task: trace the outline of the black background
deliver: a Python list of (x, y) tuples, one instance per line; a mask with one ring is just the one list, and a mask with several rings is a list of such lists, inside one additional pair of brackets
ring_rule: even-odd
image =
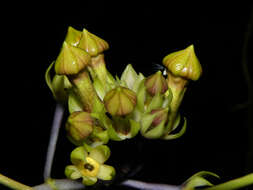
[[(1, 173), (29, 185), (41, 184), (46, 151), (54, 110), (56, 104), (45, 82), (44, 77), (45, 70), (58, 55), (68, 27), (71, 26), (79, 30), (85, 28), (109, 42), (110, 48), (105, 54), (108, 69), (114, 74), (119, 76), (128, 63), (132, 63), (137, 72), (141, 72), (146, 76), (154, 72), (152, 63), (161, 63), (163, 57), (171, 52), (185, 48), (190, 44), (194, 44), (196, 53), (203, 67), (203, 75), (199, 81), (190, 84), (181, 107), (181, 113), (188, 118), (188, 127), (187, 132), (182, 138), (173, 141), (147, 140), (140, 137), (136, 139), (122, 142), (110, 142), (112, 153), (109, 163), (114, 164), (120, 172), (120, 168), (136, 168), (141, 162), (144, 168), (136, 175), (131, 178), (152, 182), (174, 184), (180, 184), (194, 173), (204, 170), (211, 171), (221, 176), (223, 181), (241, 176), (252, 170), (245, 163), (248, 144), (247, 109), (232, 111), (234, 106), (247, 101), (247, 89), (242, 70), (242, 47), (252, 5), (250, 3), (232, 6), (208, 5), (193, 8), (187, 5), (183, 8), (179, 5), (153, 3), (139, 5), (128, 3), (109, 4), (100, 2), (87, 4), (83, 6), (74, 5), (67, 8), (47, 9), (43, 8), (38, 11), (40, 4), (35, 8), (20, 9), (17, 13), (13, 9), (4, 16), (10, 17), (11, 13), (16, 13), (14, 17), (3, 22), (1, 28), (1, 122), (0, 143), (1, 147), (0, 168)], [(62, 127), (52, 174), (53, 178), (64, 178), (64, 166), (70, 163), (69, 154), (74, 147), (66, 140), (64, 127)], [(249, 49), (252, 48), (252, 37), (249, 42)], [(249, 72), (252, 73), (252, 64), (249, 64)], [(249, 63), (253, 62), (249, 51)]]

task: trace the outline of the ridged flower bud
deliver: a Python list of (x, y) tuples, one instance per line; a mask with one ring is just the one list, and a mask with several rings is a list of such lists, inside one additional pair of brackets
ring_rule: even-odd
[(127, 88), (118, 86), (114, 89), (111, 90), (105, 95), (104, 100), (105, 105), (106, 109), (112, 116), (116, 115), (121, 116), (126, 115), (132, 112), (134, 109), (135, 108), (137, 99), (136, 96), (135, 92)]
[(91, 134), (93, 130), (93, 120), (90, 114), (91, 113), (79, 111), (81, 112), (73, 112), (68, 118), (66, 125), (66, 129), (67, 131), (69, 136), (74, 140), (78, 142), (85, 140)]
[(141, 129), (141, 133), (144, 137), (153, 139), (156, 138), (160, 138), (164, 133), (166, 127), (165, 125), (167, 121), (168, 117), (168, 108), (158, 108), (160, 109), (155, 109), (151, 111), (152, 112), (146, 114), (142, 117), (141, 124), (142, 128)]
[(77, 46), (78, 45), (82, 35), (82, 32), (77, 30), (70, 26), (68, 29), (68, 30), (65, 40), (67, 43), (73, 46)]
[(64, 42), (60, 53), (55, 63), (55, 70), (56, 74), (61, 75), (71, 75), (76, 74), (83, 69), (89, 64), (90, 60), (90, 56), (88, 53), (81, 49), (77, 47), (71, 45), (66, 42)]
[(172, 53), (168, 55), (163, 59), (163, 63), (172, 74), (176, 76), (184, 78), (190, 80), (194, 80), (194, 81), (198, 80), (202, 73), (202, 68), (196, 55), (194, 51), (194, 47), (195, 46), (191, 45), (185, 49), (175, 52)]
[(145, 85), (148, 92), (151, 96), (153, 96), (159, 93), (161, 94), (165, 93), (168, 89), (168, 85), (165, 78), (163, 76), (161, 72), (162, 71), (160, 71), (156, 72), (156, 73), (152, 75), (147, 78), (146, 77)]
[(78, 45), (79, 48), (83, 49), (92, 56), (96, 56), (106, 50), (109, 49), (109, 44), (104, 40), (93, 34), (89, 32), (85, 29), (83, 29), (82, 36)]

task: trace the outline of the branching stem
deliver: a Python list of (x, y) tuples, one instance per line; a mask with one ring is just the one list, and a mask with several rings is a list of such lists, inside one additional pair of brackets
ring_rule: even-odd
[(64, 112), (64, 108), (63, 105), (58, 103), (56, 106), (54, 116), (53, 122), (51, 130), (50, 136), (47, 153), (43, 176), (45, 181), (51, 177), (51, 172), (54, 156), (56, 148), (57, 141), (62, 120)]
[(7, 177), (1, 174), (0, 175), (0, 183), (14, 190), (34, 190), (33, 188), (25, 185), (21, 183)]

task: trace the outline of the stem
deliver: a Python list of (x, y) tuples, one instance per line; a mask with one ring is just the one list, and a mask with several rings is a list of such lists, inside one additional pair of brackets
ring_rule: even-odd
[(127, 180), (123, 182), (122, 181), (121, 185), (131, 187), (133, 187), (137, 189), (144, 190), (179, 190), (182, 188), (179, 186), (163, 184), (148, 183), (135, 180)]
[[(80, 182), (75, 181), (67, 179), (52, 179), (53, 182), (55, 187), (59, 190), (84, 190), (85, 188), (85, 186)], [(34, 190), (53, 190), (53, 189), (49, 184), (45, 183), (40, 185), (34, 186)]]
[(58, 140), (59, 131), (64, 112), (64, 106), (58, 103), (56, 106), (54, 116), (53, 122), (51, 130), (51, 133), (49, 141), (47, 153), (43, 176), (45, 181), (51, 176), (51, 172), (54, 156), (56, 148), (57, 138)]
[(1, 174), (0, 175), (0, 183), (14, 190), (34, 190), (33, 188), (25, 185), (16, 181), (5, 176)]
[(203, 189), (206, 190), (232, 190), (237, 189), (248, 186), (253, 184), (253, 173), (230, 181), (217, 185), (207, 188)]

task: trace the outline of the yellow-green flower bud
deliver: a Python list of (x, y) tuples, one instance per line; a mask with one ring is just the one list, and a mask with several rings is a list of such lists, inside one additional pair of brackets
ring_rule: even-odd
[(152, 139), (159, 138), (164, 134), (165, 128), (165, 123), (167, 122), (168, 116), (168, 108), (158, 108), (160, 109), (155, 109), (151, 111), (151, 112), (144, 115), (143, 116), (141, 120), (141, 133), (144, 137)]
[(147, 90), (151, 96), (153, 96), (159, 93), (161, 94), (165, 93), (168, 89), (168, 86), (166, 80), (163, 76), (161, 72), (162, 71), (159, 71), (154, 74), (150, 76), (146, 79), (145, 84)]
[(93, 129), (93, 120), (91, 116), (88, 112), (83, 112), (79, 111), (81, 112), (73, 112), (68, 118), (66, 125), (66, 129), (68, 133), (69, 136), (76, 141), (82, 141), (86, 139), (92, 133)]
[(154, 126), (158, 126), (162, 121), (165, 121), (166, 122), (168, 118), (168, 109), (164, 108), (158, 108), (160, 109), (155, 109), (150, 112), (150, 114), (156, 114), (156, 116), (152, 122), (151, 126), (156, 127)]
[(73, 46), (69, 44), (65, 41), (63, 44), (63, 46), (59, 55), (55, 63), (55, 70), (56, 74), (61, 75), (71, 75), (76, 74), (83, 69), (89, 64), (90, 60), (90, 56), (88, 53), (81, 49), (77, 47)]
[(83, 29), (82, 36), (78, 45), (79, 48), (83, 49), (92, 56), (95, 56), (101, 53), (109, 48), (109, 44), (104, 40), (93, 34), (89, 32), (85, 29)]
[(166, 56), (163, 60), (163, 64), (167, 67), (168, 71), (172, 73), (173, 75), (184, 78), (190, 80), (194, 80), (194, 81), (198, 80), (202, 73), (202, 68), (197, 57), (196, 56), (194, 51), (194, 47), (195, 46), (191, 45), (190, 46), (183, 50), (178, 51), (170, 54)]
[(107, 111), (112, 115), (116, 115), (120, 116), (129, 114), (130, 113), (134, 110), (136, 103), (136, 93), (131, 90), (127, 88), (118, 86), (114, 89), (111, 90), (105, 95), (104, 100), (105, 106)]
[(75, 29), (70, 26), (68, 29), (68, 30), (65, 40), (67, 43), (73, 46), (77, 46), (78, 45), (82, 35), (82, 32)]

